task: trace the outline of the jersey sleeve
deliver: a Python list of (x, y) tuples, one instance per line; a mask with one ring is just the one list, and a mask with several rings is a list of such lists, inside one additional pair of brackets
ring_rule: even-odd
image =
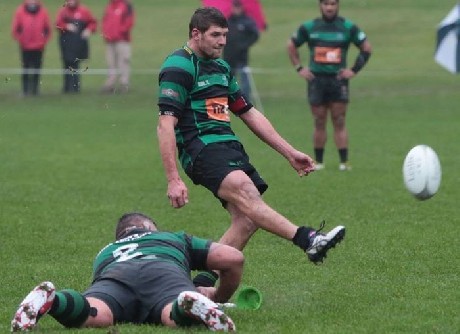
[(240, 116), (251, 109), (254, 106), (248, 100), (247, 102), (247, 97), (240, 91), (238, 91), (238, 92), (234, 94), (229, 96), (229, 108), (236, 116)]
[(241, 91), (235, 76), (231, 73), (229, 65), (227, 64), (228, 69), (229, 73), (229, 86), (228, 105), (231, 112), (237, 116), (239, 116), (251, 109), (254, 105), (247, 99), (250, 97), (245, 96)]
[(306, 24), (302, 24), (298, 29), (292, 36), (291, 39), (292, 41), (296, 47), (300, 47), (303, 44), (308, 42), (309, 40), (309, 35)]
[(212, 241), (210, 240), (204, 239), (189, 235), (186, 235), (187, 242), (190, 256), (190, 270), (207, 270), (207, 259), (210, 247)]
[(352, 43), (358, 47), (364, 42), (367, 38), (366, 34), (356, 25), (350, 22), (351, 26), (350, 34), (351, 40)]
[(195, 70), (192, 62), (182, 56), (173, 54), (166, 59), (160, 71), (159, 78), (158, 104), (160, 115), (171, 115), (180, 118), (188, 99), (191, 89), (192, 91), (195, 74)]

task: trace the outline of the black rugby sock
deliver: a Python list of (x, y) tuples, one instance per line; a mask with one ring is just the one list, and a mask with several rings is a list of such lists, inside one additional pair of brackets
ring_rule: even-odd
[(316, 231), (312, 228), (304, 226), (302, 226), (298, 228), (296, 233), (292, 240), (294, 244), (301, 248), (302, 250), (306, 251), (310, 245), (310, 239), (309, 237), (312, 231)]
[(72, 328), (76, 328), (81, 327), (89, 316), (90, 316), (91, 310), (89, 303), (83, 295), (75, 290), (68, 289), (57, 292), (51, 309), (49, 314), (65, 327)]
[(340, 148), (342, 149), (338, 149), (339, 156), (340, 160), (341, 163), (345, 163), (348, 162), (348, 148)]
[(193, 280), (193, 284), (197, 287), (199, 286), (204, 287), (214, 287), (219, 277), (218, 274), (213, 271), (203, 271), (198, 274)]
[(318, 163), (323, 163), (324, 149), (325, 148), (314, 148), (315, 160)]

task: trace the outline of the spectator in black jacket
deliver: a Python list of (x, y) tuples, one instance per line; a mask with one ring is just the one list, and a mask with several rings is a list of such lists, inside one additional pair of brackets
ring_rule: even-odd
[(56, 22), (56, 27), (59, 32), (59, 42), (64, 70), (64, 82), (63, 93), (79, 93), (81, 87), (79, 66), (81, 61), (89, 58), (89, 44), (88, 39), (96, 30), (97, 23), (95, 18), (89, 9), (85, 6), (80, 4), (80, 0), (66, 0), (64, 4), (58, 11)]
[(240, 0), (232, 0), (232, 11), (230, 16), (228, 19), (228, 25), (229, 31), (227, 37), (227, 42), (224, 51), (224, 60), (228, 62), (232, 69), (232, 71), (238, 78), (239, 84), (242, 91), (249, 99), (251, 95), (250, 75), (248, 66), (249, 60), (249, 50), (259, 38), (259, 32), (255, 21), (244, 13), (244, 9)]

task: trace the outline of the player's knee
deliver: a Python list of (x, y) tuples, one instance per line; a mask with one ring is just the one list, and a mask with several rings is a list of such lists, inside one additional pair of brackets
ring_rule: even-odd
[(345, 126), (345, 115), (337, 115), (332, 118), (334, 128), (339, 129), (343, 129)]
[(324, 117), (316, 116), (314, 119), (315, 128), (320, 129), (325, 129), (326, 125), (326, 117)]
[(82, 327), (108, 327), (114, 324), (114, 318), (112, 312), (109, 307), (106, 303), (96, 298), (88, 297), (87, 299), (91, 307), (92, 311)]

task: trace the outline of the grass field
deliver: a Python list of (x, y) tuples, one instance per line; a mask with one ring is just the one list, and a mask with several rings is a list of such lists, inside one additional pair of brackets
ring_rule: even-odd
[[(255, 165), (271, 187), (265, 196), (266, 201), (297, 224), (317, 225), (325, 218), (328, 229), (341, 223), (347, 227), (346, 241), (331, 253), (323, 266), (312, 266), (298, 249), (288, 242), (262, 231), (258, 232), (245, 250), (246, 264), (243, 284), (257, 286), (264, 296), (264, 304), (259, 311), (228, 310), (241, 333), (460, 333), (460, 212), (458, 205), (460, 194), (459, 102), (460, 78), (439, 67), (433, 60), (436, 26), (454, 5), (456, 1), (408, 0), (347, 0), (342, 3), (341, 14), (355, 21), (367, 33), (375, 51), (368, 65), (352, 82), (348, 122), (352, 171), (343, 174), (337, 170), (338, 158), (333, 141), (329, 140), (326, 151), (326, 169), (300, 180), (286, 161), (252, 135), (239, 120), (234, 120), (234, 129), (242, 139)], [(0, 233), (0, 332), (6, 332), (17, 305), (33, 286), (44, 280), (52, 280), (58, 288), (85, 289), (90, 282), (92, 260), (98, 250), (113, 239), (114, 222), (125, 211), (142, 211), (154, 217), (164, 230), (181, 230), (216, 240), (228, 226), (228, 216), (211, 194), (189, 183), (190, 203), (180, 210), (171, 209), (166, 198), (166, 183), (158, 153), (155, 129), (157, 120), (156, 96), (157, 82), (156, 70), (169, 52), (186, 41), (189, 17), (200, 1), (133, 0), (138, 15), (134, 35), (132, 91), (125, 95), (99, 95), (104, 78), (91, 70), (105, 68), (101, 35), (92, 36), (89, 69), (83, 76), (83, 90), (80, 96), (64, 96), (60, 94), (62, 78), (56, 75), (43, 75), (40, 98), (20, 99), (20, 79), (10, 69), (19, 67), (19, 53), (8, 32), (13, 10), (20, 1), (0, 1)], [(252, 65), (256, 70), (255, 77), (266, 115), (284, 137), (301, 150), (311, 153), (312, 122), (305, 100), (305, 87), (289, 64), (285, 49), (287, 39), (301, 22), (318, 14), (316, 1), (262, 0), (270, 27), (252, 51)], [(412, 198), (403, 186), (401, 170), (404, 156), (411, 147), (421, 143), (433, 146), (440, 158), (444, 175), (440, 190), (434, 198), (421, 202)], [(205, 332), (199, 329), (187, 331), (124, 325), (111, 333), (158, 333)], [(60, 66), (55, 33), (46, 51), (44, 69), (56, 69)], [(45, 333), (76, 333), (81, 331), (65, 330), (51, 318), (44, 318), (38, 331)], [(86, 0), (99, 19), (105, 1)], [(44, 0), (53, 19), (62, 1)], [(84, 332), (107, 333), (107, 329), (91, 329)]]

